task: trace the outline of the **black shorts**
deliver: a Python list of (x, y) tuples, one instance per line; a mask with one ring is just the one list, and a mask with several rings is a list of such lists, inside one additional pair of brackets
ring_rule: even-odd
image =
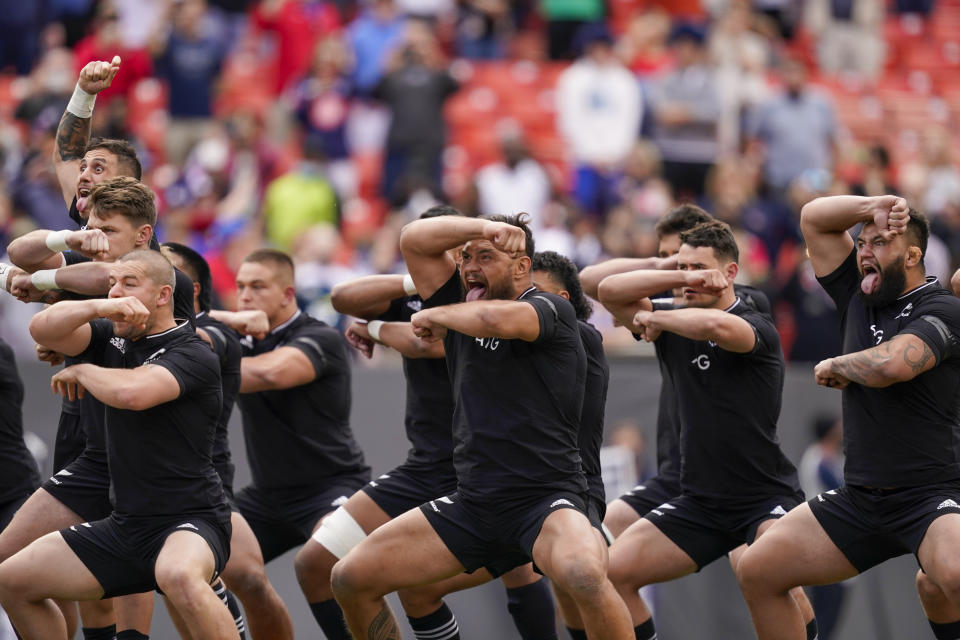
[(0, 505), (0, 533), (4, 530), (10, 522), (19, 508), (30, 496), (33, 492), (27, 492)]
[(65, 468), (82, 454), (86, 447), (86, 435), (81, 425), (81, 415), (61, 412), (55, 439), (53, 458), (53, 468), (55, 472)]
[(606, 510), (606, 503), (596, 496), (587, 495), (587, 516), (590, 522), (602, 535), (608, 547), (612, 545), (614, 540), (610, 531), (604, 526), (603, 521)]
[(803, 502), (802, 495), (758, 497), (750, 502), (722, 502), (685, 495), (678, 496), (653, 509), (644, 516), (675, 544), (692, 558), (699, 570), (744, 543), (752, 544), (761, 523), (771, 519), (778, 519)]
[(657, 475), (647, 481), (637, 486), (618, 497), (636, 511), (642, 517), (653, 509), (675, 498), (682, 493), (678, 482)]
[(112, 515), (104, 519), (63, 529), (59, 531), (69, 546), (99, 582), (104, 591), (104, 598), (156, 590), (155, 562), (168, 536), (176, 531), (187, 530), (201, 536), (208, 544), (215, 558), (215, 574), (210, 581), (223, 570), (229, 557), (231, 528), (230, 521), (217, 519), (213, 516), (203, 517), (186, 515), (174, 517), (150, 518), (138, 523)]
[(112, 505), (110, 501), (110, 482), (109, 469), (105, 452), (93, 452), (86, 450), (78, 458), (46, 480), (41, 487), (56, 499), (80, 516), (84, 521), (91, 522), (104, 519), (112, 514)]
[(909, 553), (916, 554), (930, 524), (938, 517), (950, 513), (960, 513), (960, 482), (894, 490), (873, 490), (849, 485), (820, 494), (808, 502), (812, 512), (831, 540), (860, 573), (888, 559)]
[(367, 483), (361, 490), (369, 496), (390, 518), (394, 518), (435, 498), (448, 495), (455, 492), (457, 488), (457, 478), (452, 464), (431, 467), (406, 463)]
[(587, 508), (582, 495), (566, 492), (557, 492), (508, 501), (494, 501), (486, 504), (464, 499), (457, 493), (430, 501), (420, 507), (430, 524), (448, 548), (469, 573), (481, 568), (487, 569), (494, 578), (514, 568), (532, 561), (532, 550), (545, 519), (554, 511), (569, 507), (587, 516)]
[(249, 524), (259, 543), (266, 563), (291, 549), (303, 544), (310, 538), (321, 518), (345, 503), (348, 498), (365, 484), (369, 476), (365, 475), (333, 477), (327, 486), (320, 488), (307, 487), (288, 491), (262, 490), (252, 485), (245, 488), (236, 495), (235, 502), (239, 512)]

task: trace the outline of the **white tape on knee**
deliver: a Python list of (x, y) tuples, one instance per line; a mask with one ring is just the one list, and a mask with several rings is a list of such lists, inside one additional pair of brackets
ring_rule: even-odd
[(331, 515), (324, 519), (321, 525), (313, 534), (312, 538), (339, 559), (345, 557), (352, 549), (363, 541), (367, 535), (353, 517), (343, 507), (339, 507)]

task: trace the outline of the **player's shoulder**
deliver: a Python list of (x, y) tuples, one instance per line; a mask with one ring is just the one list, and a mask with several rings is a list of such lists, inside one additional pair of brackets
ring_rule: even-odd
[(928, 310), (941, 309), (946, 312), (951, 313), (955, 313), (960, 312), (960, 298), (958, 298), (950, 291), (942, 287), (938, 280), (931, 280), (922, 286), (922, 290), (918, 291), (916, 297), (907, 304), (912, 303), (913, 308)]
[(585, 351), (603, 351), (603, 337), (599, 330), (591, 324), (582, 320), (578, 320), (578, 328)]
[(559, 317), (571, 316), (576, 323), (576, 313), (571, 303), (564, 297), (551, 293), (535, 289), (524, 295), (519, 299), (535, 304), (545, 304), (549, 310)]
[(310, 340), (325, 351), (344, 349), (346, 342), (339, 330), (322, 321), (302, 313), (295, 323), (291, 325), (285, 333), (281, 346), (290, 344), (299, 341)]
[(764, 292), (750, 285), (735, 284), (734, 289), (738, 297), (747, 305), (763, 313), (770, 314), (772, 310), (768, 297)]

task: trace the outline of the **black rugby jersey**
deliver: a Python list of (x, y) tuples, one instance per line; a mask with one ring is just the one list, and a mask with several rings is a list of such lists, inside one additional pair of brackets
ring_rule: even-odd
[(860, 281), (855, 249), (836, 270), (818, 280), (834, 300), (840, 312), (844, 354), (865, 350), (887, 341), (899, 334), (916, 334), (931, 348), (938, 362), (935, 367), (911, 380), (882, 388), (869, 388), (852, 382), (843, 391), (845, 483), (871, 487), (910, 487), (960, 479), (960, 451), (957, 434), (960, 415), (960, 301), (931, 277), (923, 284), (883, 307), (867, 307), (858, 296)]
[(739, 297), (726, 311), (744, 319), (752, 326), (756, 337), (754, 349), (747, 353), (736, 353), (724, 350), (711, 341), (697, 341), (664, 331), (657, 339), (662, 360), (673, 383), (680, 423), (681, 485), (684, 493), (718, 500), (741, 501), (761, 496), (790, 495), (799, 490), (795, 468), (781, 451), (776, 431), (781, 404), (785, 366), (778, 335), (771, 318), (746, 305)]
[(229, 510), (219, 477), (212, 463), (212, 447), (222, 401), (218, 359), (210, 348), (185, 321), (170, 330), (131, 341), (114, 335), (112, 323), (106, 320), (96, 320), (90, 323), (92, 330), (91, 343), (82, 355), (85, 361), (107, 367), (132, 369), (145, 364), (164, 367), (177, 379), (181, 394), (175, 399), (141, 411), (124, 410), (107, 406), (105, 412), (108, 457), (115, 514), (125, 517), (146, 517), (194, 514), (229, 520)]
[(196, 315), (197, 326), (204, 329), (212, 341), (212, 347), (219, 360), (222, 392), (222, 406), (217, 425), (213, 448), (213, 463), (225, 487), (232, 487), (235, 467), (232, 462), (228, 436), (228, 425), (241, 384), (241, 367), (242, 349), (238, 335), (223, 324), (213, 319), (205, 312), (201, 312)]
[(578, 441), (583, 469), (586, 479), (590, 496), (602, 502), (606, 502), (600, 462), (600, 449), (602, 445), (606, 401), (609, 383), (609, 368), (603, 348), (602, 335), (593, 325), (578, 320), (578, 326), (587, 361), (585, 386)]
[[(405, 419), (406, 435), (412, 446), (408, 453), (407, 462), (427, 466), (451, 464), (453, 447), (452, 426), (454, 403), (447, 366), (445, 358), (403, 358), (403, 368), (406, 381), (406, 404)], [(389, 308), (379, 319), (388, 322), (408, 322), (414, 313), (429, 305), (429, 301), (425, 303), (418, 295), (394, 299)]]
[(239, 394), (238, 401), (241, 408), (245, 442), (254, 484), (259, 489), (312, 489), (327, 482), (331, 477), (348, 474), (370, 474), (362, 453), (355, 441), (349, 424), (351, 404), (351, 371), (346, 342), (339, 331), (299, 311), (288, 321), (276, 327), (262, 341), (247, 337), (241, 340), (244, 356), (256, 356), (284, 346), (296, 348), (308, 357), (316, 372), (316, 378), (310, 383), (292, 388)]
[[(455, 402), (453, 434), (454, 442), (454, 465), (457, 472), (459, 492), (468, 499), (488, 500), (497, 498), (514, 499), (525, 494), (569, 491), (583, 494), (587, 489), (582, 469), (578, 440), (586, 374), (586, 356), (581, 342), (577, 319), (572, 305), (562, 297), (539, 291), (532, 287), (517, 299), (532, 304), (539, 318), (540, 334), (535, 343), (517, 339), (477, 338), (452, 331), (447, 332), (444, 342)], [(432, 302), (452, 304), (462, 301), (460, 275), (458, 270), (433, 297)]]
[(7, 343), (0, 339), (0, 401), (4, 409), (0, 413), (0, 505), (31, 492), (39, 485), (40, 477), (36, 461), (24, 442), (22, 415), (22, 406), (24, 394), (24, 387), (18, 372), (13, 351)]

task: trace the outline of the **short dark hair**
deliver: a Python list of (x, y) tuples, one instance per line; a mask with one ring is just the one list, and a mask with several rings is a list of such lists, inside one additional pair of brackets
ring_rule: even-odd
[(522, 229), (525, 234), (525, 253), (532, 261), (535, 254), (535, 246), (532, 231), (529, 225), (529, 214), (522, 212), (514, 215), (496, 215), (486, 216), (485, 219), (498, 222), (502, 222)]
[(169, 286), (174, 290), (176, 285), (174, 268), (167, 258), (158, 251), (150, 249), (137, 249), (126, 254), (117, 259), (116, 263), (133, 262), (140, 262), (144, 267), (148, 278), (156, 284), (162, 286)]
[(569, 294), (571, 303), (574, 308), (578, 320), (585, 321), (592, 315), (593, 307), (584, 294), (576, 265), (569, 258), (553, 251), (544, 251), (535, 253), (532, 262), (531, 271), (543, 271), (548, 273), (560, 283)]
[(696, 247), (712, 247), (716, 256), (720, 260), (725, 258), (735, 262), (739, 262), (739, 250), (731, 227), (723, 222), (714, 220), (710, 222), (702, 223), (680, 234), (681, 243)]
[(99, 216), (105, 213), (123, 216), (136, 226), (147, 224), (155, 228), (157, 219), (156, 205), (153, 191), (139, 180), (126, 176), (118, 176), (105, 181), (94, 188), (89, 197), (89, 206), (91, 211), (96, 211)]
[(913, 239), (922, 252), (921, 264), (923, 262), (923, 258), (925, 258), (930, 234), (930, 223), (928, 217), (923, 213), (910, 207), (909, 212), (909, 218), (906, 230), (907, 234), (913, 234)]
[(666, 236), (675, 235), (691, 229), (699, 224), (712, 221), (713, 217), (706, 211), (700, 207), (692, 204), (683, 204), (666, 213), (656, 224), (655, 230), (659, 240)]
[(183, 260), (183, 271), (187, 273), (195, 283), (200, 283), (200, 290), (197, 301), (201, 311), (209, 311), (212, 307), (212, 276), (210, 268), (203, 256), (188, 246), (174, 242), (167, 242), (162, 245)]
[(103, 149), (113, 154), (117, 157), (119, 166), (128, 172), (130, 176), (138, 180), (142, 180), (142, 167), (136, 151), (132, 144), (125, 140), (119, 139), (92, 138), (84, 150), (84, 155), (96, 149)]
[(463, 212), (452, 206), (444, 204), (440, 204), (431, 207), (420, 214), (418, 219), (426, 219), (444, 216), (463, 216)]
[(291, 257), (287, 254), (278, 250), (266, 248), (262, 248), (254, 251), (244, 258), (243, 262), (263, 263), (289, 270), (291, 277), (293, 277), (295, 270), (294, 263)]

